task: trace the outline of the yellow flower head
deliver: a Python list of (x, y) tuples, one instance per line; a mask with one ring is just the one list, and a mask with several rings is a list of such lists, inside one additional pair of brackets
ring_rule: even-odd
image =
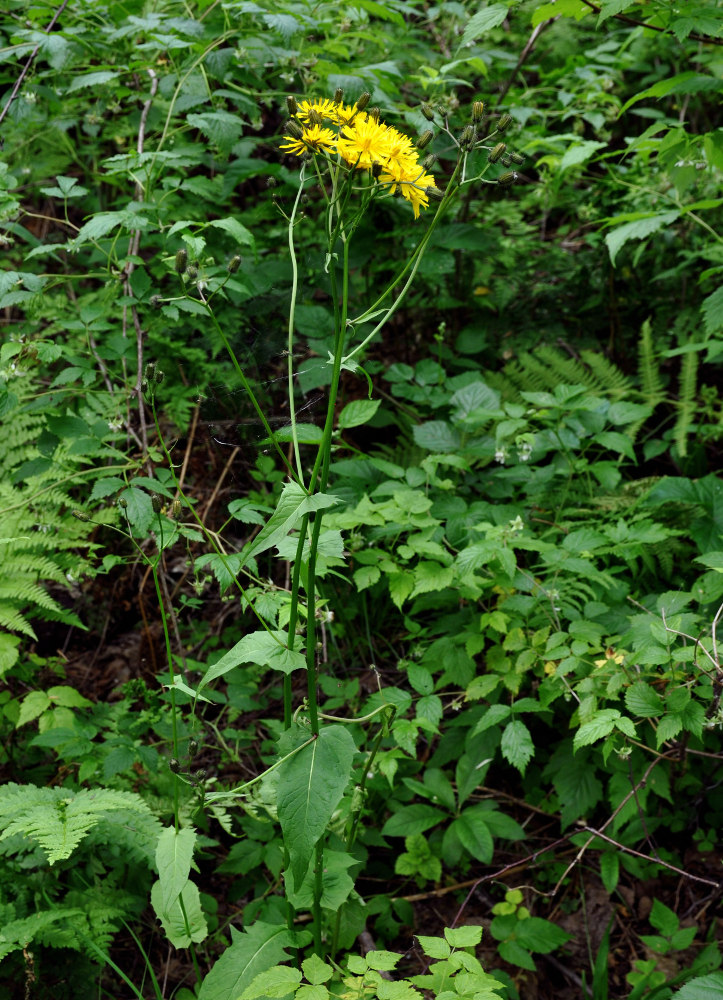
[(336, 136), (332, 130), (318, 125), (314, 125), (304, 129), (302, 137), (284, 136), (288, 144), (282, 144), (280, 148), (285, 149), (299, 156), (308, 151), (315, 153), (323, 152), (333, 148), (336, 143)]
[(411, 170), (398, 167), (394, 162), (390, 162), (380, 177), (380, 183), (389, 185), (392, 194), (398, 189), (402, 196), (412, 204), (415, 220), (419, 217), (420, 207), (428, 209), (429, 201), (426, 191), (427, 187), (437, 187), (433, 175), (426, 174), (419, 166), (414, 166)]
[(413, 143), (408, 137), (399, 132), (394, 127), (388, 127), (388, 132), (390, 143), (388, 163), (396, 165), (401, 170), (405, 172), (412, 171), (418, 162), (418, 155)]
[(375, 162), (385, 163), (390, 154), (391, 142), (387, 126), (377, 123), (366, 115), (359, 115), (350, 126), (343, 129), (337, 145), (338, 150), (344, 160), (351, 165), (361, 169), (370, 169)]
[(335, 121), (337, 107), (330, 99), (316, 99), (312, 101), (306, 100), (299, 102), (296, 117), (303, 123), (307, 123), (309, 118), (309, 112), (314, 111), (326, 120)]

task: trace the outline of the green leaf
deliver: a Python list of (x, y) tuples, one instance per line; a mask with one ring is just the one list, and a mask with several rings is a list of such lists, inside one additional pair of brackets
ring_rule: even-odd
[(119, 74), (117, 71), (103, 70), (76, 76), (71, 78), (71, 81), (65, 90), (66, 95), (78, 90), (83, 89), (88, 87), (97, 88), (102, 85), (118, 78)]
[(216, 662), (209, 669), (199, 683), (197, 690), (200, 692), (206, 685), (242, 663), (254, 663), (260, 666), (270, 666), (287, 674), (297, 669), (305, 669), (306, 661), (300, 650), (289, 650), (286, 644), (288, 640), (287, 632), (279, 631), (264, 631), (260, 630), (246, 635)]
[(195, 830), (189, 829), (177, 829), (168, 826), (160, 835), (155, 854), (159, 878), (162, 911), (169, 913), (189, 878), (196, 836)]
[(314, 985), (318, 985), (326, 982), (330, 980), (334, 973), (333, 967), (320, 959), (315, 953), (302, 962), (302, 969), (304, 976), (308, 982)]
[(256, 1000), (260, 997), (281, 998), (293, 993), (301, 982), (302, 973), (297, 969), (286, 966), (275, 966), (265, 971), (259, 973), (241, 995), (240, 1000)]
[(378, 409), (381, 401), (379, 400), (359, 399), (351, 402), (344, 407), (339, 416), (338, 423), (339, 430), (342, 430), (361, 425), (367, 422), (374, 416)]
[(681, 215), (677, 210), (658, 213), (640, 214), (636, 220), (628, 222), (613, 229), (606, 234), (605, 239), (609, 252), (612, 265), (615, 266), (617, 254), (625, 243), (632, 239), (642, 239), (673, 223)]
[(395, 969), (402, 957), (400, 954), (384, 950), (372, 950), (366, 954), (366, 960), (369, 968), (379, 971), (391, 971)]
[(444, 933), (445, 939), (452, 948), (472, 948), (477, 946), (481, 942), (483, 931), (481, 926), (466, 925), (456, 928), (445, 928)]
[(509, 8), (506, 4), (495, 3), (479, 11), (471, 17), (464, 30), (460, 44), (460, 48), (478, 39), (481, 35), (503, 23), (507, 16)]
[(188, 114), (186, 120), (190, 126), (198, 129), (213, 143), (218, 146), (220, 152), (225, 155), (229, 153), (244, 129), (244, 121), (239, 116), (223, 110), (213, 112), (205, 112), (201, 114)]
[(600, 854), (599, 860), (601, 880), (606, 891), (611, 895), (616, 889), (619, 879), (619, 858), (616, 851), (605, 851)]
[(382, 836), (398, 836), (405, 837), (415, 833), (421, 833), (447, 819), (446, 814), (430, 805), (422, 804), (415, 804), (404, 806), (396, 812), (387, 820), (382, 829)]
[(583, 140), (569, 147), (565, 152), (560, 162), (560, 173), (569, 167), (582, 164), (591, 158), (598, 149), (605, 148), (607, 144), (604, 142), (592, 140)]
[(253, 234), (234, 217), (228, 217), (226, 218), (210, 220), (209, 225), (222, 230), (228, 233), (235, 239), (237, 243), (255, 248), (255, 242)]
[(446, 421), (438, 420), (416, 425), (413, 429), (414, 442), (420, 447), (432, 452), (441, 453), (454, 453), (459, 450), (461, 442), (458, 432)]
[[(343, 726), (328, 726), (321, 729), (317, 739), (280, 766), (277, 790), (278, 813), (285, 845), (289, 852), (291, 870), (295, 885), (300, 886), (306, 874), (315, 845), (323, 834), (342, 796), (350, 777), (356, 745), (348, 729)], [(284, 756), (307, 740), (310, 735), (309, 729), (296, 724), (286, 731), (279, 740), (279, 755)]]
[(553, 0), (540, 6), (536, 6), (533, 11), (531, 22), (533, 28), (544, 21), (565, 17), (573, 17), (577, 20), (581, 20), (585, 16), (590, 13), (590, 7), (581, 0)]
[(664, 710), (664, 702), (660, 695), (649, 685), (643, 681), (637, 681), (628, 688), (625, 695), (625, 701), (626, 707), (630, 712), (642, 717), (652, 717), (661, 715)]
[(242, 552), (243, 564), (247, 565), (250, 559), (276, 545), (289, 534), (304, 516), (311, 512), (329, 508), (339, 502), (337, 497), (321, 493), (310, 496), (294, 481), (285, 484), (278, 502), (276, 509), (267, 523), (251, 544)]
[(635, 103), (650, 97), (663, 97), (673, 93), (697, 93), (713, 91), (720, 91), (720, 80), (712, 76), (703, 76), (693, 71), (687, 71), (680, 74), (669, 76), (629, 99), (620, 110), (619, 117), (623, 115), (627, 109)]
[(703, 300), (701, 307), (702, 314), (703, 314), (706, 336), (711, 337), (720, 332), (723, 328), (723, 285), (722, 285)]
[(614, 729), (616, 721), (621, 717), (620, 711), (615, 709), (603, 709), (597, 711), (593, 718), (578, 729), (574, 736), (573, 747), (575, 751), (582, 747), (593, 743), (609, 734)]
[(163, 904), (163, 893), (160, 880), (154, 883), (151, 890), (151, 903), (162, 925), (168, 939), (175, 948), (187, 948), (192, 942), (200, 943), (207, 937), (208, 929), (200, 902), (199, 890), (194, 883), (187, 881), (173, 903), (166, 909)]
[(382, 980), (376, 987), (376, 995), (379, 1000), (422, 1000), (422, 994), (410, 984), (405, 981), (392, 981)]
[(566, 740), (546, 770), (545, 774), (552, 773), (552, 781), (561, 803), (561, 823), (563, 830), (576, 820), (586, 815), (600, 802), (603, 792), (602, 784), (595, 774), (595, 769), (587, 752), (574, 757), (570, 752), (570, 743)]
[(37, 718), (50, 708), (51, 702), (46, 692), (42, 691), (33, 691), (25, 696), (20, 706), (20, 710), (16, 724), (17, 729)]
[(467, 851), (475, 858), (483, 864), (489, 864), (492, 858), (494, 848), (492, 835), (485, 821), (484, 814), (473, 809), (466, 809), (452, 825), (459, 840)]
[[(337, 913), (348, 899), (354, 887), (354, 882), (349, 873), (349, 869), (357, 863), (356, 859), (346, 852), (329, 850), (325, 848), (323, 853), (322, 870), (322, 884), (321, 907)], [(291, 880), (287, 877), (286, 893), (291, 904), (298, 910), (313, 910), (316, 885), (315, 865), (311, 863), (308, 868), (302, 884), (291, 886)]]
[(572, 936), (550, 921), (537, 917), (528, 917), (527, 919), (518, 921), (515, 932), (516, 940), (525, 948), (532, 952), (543, 953), (548, 953), (560, 947), (570, 939)]
[(242, 934), (231, 926), (232, 942), (204, 978), (198, 993), (198, 1000), (236, 1000), (258, 974), (291, 957), (285, 949), (294, 945), (293, 934), (284, 925), (273, 925), (256, 919)]
[(501, 746), (501, 752), (504, 758), (524, 775), (525, 770), (527, 765), (534, 755), (535, 750), (531, 735), (526, 725), (521, 720), (514, 720), (507, 725), (502, 733)]
[(509, 717), (511, 710), (510, 706), (502, 704), (499, 704), (489, 707), (474, 726), (470, 734), (470, 739), (492, 727), (497, 725)]
[(440, 937), (417, 935), (416, 936), (425, 954), (429, 958), (441, 960), (448, 958), (451, 953), (451, 948), (447, 941)]
[(673, 994), (672, 1000), (719, 1000), (723, 994), (723, 972), (718, 971), (704, 976), (698, 977), (685, 984), (680, 990)]

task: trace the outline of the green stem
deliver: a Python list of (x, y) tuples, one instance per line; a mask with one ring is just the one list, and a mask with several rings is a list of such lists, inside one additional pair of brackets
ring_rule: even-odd
[(292, 269), (292, 279), (291, 298), (289, 310), (287, 354), (288, 376), (288, 395), (293, 444), (299, 482), (303, 486), (303, 471), (301, 461), (297, 431), (294, 386), (293, 350), (296, 302), (298, 290), (298, 264), (295, 251), (294, 236), (295, 220), (303, 191), (304, 177), (304, 165), (302, 164), (298, 191), (288, 223), (288, 239)]

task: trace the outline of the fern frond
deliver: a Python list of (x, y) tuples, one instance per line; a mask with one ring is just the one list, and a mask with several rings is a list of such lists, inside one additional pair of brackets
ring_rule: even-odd
[(641, 333), (638, 351), (638, 373), (644, 402), (654, 407), (665, 398), (665, 391), (653, 342), (650, 320), (646, 319), (641, 328)]
[(589, 370), (588, 378), (593, 380), (589, 386), (610, 399), (619, 400), (630, 396), (633, 388), (632, 381), (629, 376), (625, 375), (616, 365), (603, 355), (590, 350), (581, 350), (581, 357)]
[(46, 851), (49, 864), (68, 858), (86, 836), (109, 812), (128, 811), (147, 813), (151, 812), (143, 799), (134, 793), (108, 789), (82, 790), (75, 794), (66, 789), (40, 788), (33, 786), (22, 786), (12, 783), (0, 789), (0, 826), (4, 827), (0, 842), (19, 833), (36, 842)]
[(695, 413), (695, 398), (697, 386), (698, 356), (697, 351), (689, 351), (683, 357), (683, 362), (681, 368), (679, 397), (676, 405), (677, 417), (674, 429), (674, 439), (681, 457), (685, 457), (687, 453), (687, 440)]
[(0, 602), (0, 628), (10, 631), (16, 631), (28, 636), (37, 641), (37, 637), (29, 621), (17, 610), (17, 606), (12, 603), (6, 603)]

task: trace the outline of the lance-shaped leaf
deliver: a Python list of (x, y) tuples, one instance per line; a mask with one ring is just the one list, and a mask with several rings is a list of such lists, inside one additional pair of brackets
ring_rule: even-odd
[(198, 993), (198, 1000), (237, 1000), (257, 975), (288, 959), (290, 954), (284, 949), (294, 944), (293, 934), (283, 925), (272, 925), (258, 920), (240, 934), (232, 925), (231, 930), (232, 943), (223, 953), (205, 977)]
[(161, 899), (161, 906), (164, 911), (169, 911), (186, 884), (190, 873), (196, 834), (192, 829), (175, 830), (172, 826), (163, 830), (159, 837), (156, 849), (156, 862), (158, 867)]
[[(350, 776), (356, 745), (348, 730), (340, 725), (321, 728), (317, 739), (283, 764), (279, 769), (278, 790), (278, 813), (285, 844), (289, 851), (294, 886), (301, 886), (316, 844), (322, 836), (342, 796)], [(279, 741), (279, 754), (284, 757), (310, 738), (309, 728), (295, 725), (284, 733)]]
[(284, 486), (276, 509), (267, 523), (242, 554), (244, 566), (253, 557), (276, 545), (286, 537), (306, 514), (333, 506), (340, 500), (334, 496), (320, 493), (309, 496), (296, 482), (289, 482)]

